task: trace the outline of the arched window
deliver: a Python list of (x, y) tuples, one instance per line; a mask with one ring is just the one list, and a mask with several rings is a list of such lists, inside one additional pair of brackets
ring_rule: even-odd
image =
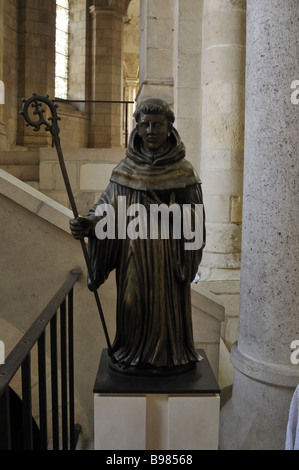
[(65, 99), (67, 99), (68, 91), (68, 64), (69, 42), (69, 0), (56, 0), (56, 41), (55, 50), (56, 54), (55, 61), (55, 97)]

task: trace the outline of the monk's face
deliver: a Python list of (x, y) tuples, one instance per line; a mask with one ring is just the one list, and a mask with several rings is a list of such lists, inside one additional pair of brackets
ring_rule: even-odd
[(171, 130), (171, 125), (164, 115), (154, 114), (141, 114), (137, 124), (137, 129), (140, 136), (143, 142), (146, 151), (159, 153), (163, 151), (168, 138), (168, 134)]

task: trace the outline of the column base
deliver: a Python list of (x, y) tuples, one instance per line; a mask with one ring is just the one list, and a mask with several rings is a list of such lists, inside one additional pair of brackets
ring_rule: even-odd
[(221, 410), (219, 446), (220, 450), (284, 450), (289, 409), (294, 390), (293, 382), (299, 381), (296, 377), (291, 378), (288, 374), (282, 374), (282, 371), (286, 372), (290, 368), (281, 366), (280, 375), (278, 374), (279, 366), (268, 367), (264, 364), (260, 364), (244, 357), (235, 346), (232, 350), (232, 362), (235, 368), (234, 373), (233, 392), (232, 397)]

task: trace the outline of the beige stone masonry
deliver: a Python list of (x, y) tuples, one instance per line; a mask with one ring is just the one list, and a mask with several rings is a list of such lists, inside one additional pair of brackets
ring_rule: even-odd
[(218, 377), (219, 368), (220, 340), (221, 323), (224, 321), (225, 309), (220, 300), (211, 292), (206, 289), (200, 284), (193, 284), (191, 286), (191, 293), (192, 313), (193, 329), (196, 347), (204, 349), (216, 377)]
[[(18, 9), (18, 14), (20, 27), (17, 31), (19, 40), (19, 59), (18, 82), (19, 88), (17, 97), (21, 105), (21, 99), (31, 96), (32, 92), (42, 95), (48, 94), (52, 99), (54, 97), (55, 81), (55, 41), (52, 39), (55, 38), (56, 0), (50, 0), (43, 2), (43, 6), (41, 9), (41, 3), (34, 0), (26, 0), (26, 2), (20, 2)], [(18, 122), (17, 144), (32, 147), (47, 146), (51, 140), (48, 133), (43, 130), (37, 136), (32, 134), (32, 129), (26, 127), (23, 117), (20, 116)]]
[(140, 85), (137, 97), (138, 103), (150, 97), (155, 97), (165, 99), (169, 104), (173, 104), (173, 60), (174, 0), (166, 0), (162, 2), (155, 0), (143, 0), (140, 4), (140, 56), (142, 59), (140, 62)]
[(89, 191), (91, 190), (95, 191), (99, 191), (99, 188), (105, 188), (110, 178), (112, 171), (116, 165), (112, 164), (104, 163), (99, 164), (95, 163), (96, 164), (82, 164), (80, 168), (80, 190), (85, 190)]
[[(68, 65), (69, 69), (68, 80), (68, 99), (83, 100), (87, 99), (88, 95), (88, 60), (89, 56), (88, 47), (88, 34), (86, 34), (88, 26), (88, 12), (86, 8), (86, 2), (81, 0), (74, 2), (69, 2), (70, 11), (69, 32), (70, 37), (69, 46), (69, 61)], [(88, 105), (84, 103), (77, 103), (73, 105), (82, 111), (88, 111)], [(86, 129), (83, 130), (86, 134)]]
[(209, 280), (238, 280), (240, 267), (243, 176), (244, 130), (245, 50), (245, 35), (246, 29), (245, 2), (241, 1), (234, 2), (230, 0), (213, 0), (204, 2), (203, 17), (203, 34), (202, 113), (202, 149), (200, 167), (200, 174), (203, 184), (204, 201), (206, 210), (207, 234), (207, 242), (201, 266), (202, 279)]
[[(66, 148), (63, 152), (65, 163), (71, 186), (79, 213), (85, 216), (98, 199), (108, 184), (111, 173), (116, 164), (125, 156), (125, 149), (121, 148), (108, 149), (74, 149)], [(56, 150), (51, 148), (40, 149), (40, 190), (45, 194), (69, 208), (70, 205), (61, 172)]]
[(60, 136), (61, 144), (62, 148), (81, 148), (88, 147), (88, 134), (89, 118), (88, 114), (81, 111), (75, 108), (75, 106), (70, 103), (64, 103), (59, 101), (55, 103), (58, 104), (57, 113), (60, 118), (60, 120), (58, 124), (60, 129)]
[[(123, 95), (122, 85), (123, 77), (123, 34), (124, 30), (123, 19), (129, 2), (96, 2), (90, 9), (91, 20), (92, 24), (91, 71), (91, 99), (97, 101), (122, 101)], [(122, 137), (121, 104), (113, 103), (92, 103), (92, 110), (90, 128), (90, 146), (102, 148), (109, 147), (121, 147)]]
[(183, 0), (175, 1), (174, 11), (174, 50), (173, 65), (174, 87), (174, 109), (177, 120), (176, 124), (187, 151), (187, 159), (199, 170), (201, 131), (201, 109), (202, 47), (202, 3), (195, 0), (189, 0), (186, 2)]
[(239, 313), (240, 291), (240, 281), (230, 280), (224, 281), (202, 281), (201, 286), (204, 291), (211, 292), (224, 307), (225, 309), (225, 317), (221, 325), (221, 337), (229, 351), (231, 347), (237, 340), (238, 336), (238, 319)]

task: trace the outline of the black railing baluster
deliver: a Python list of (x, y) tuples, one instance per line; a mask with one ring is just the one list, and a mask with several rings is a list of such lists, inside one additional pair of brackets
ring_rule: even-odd
[(68, 295), (68, 353), (69, 389), (69, 418), (70, 440), (70, 449), (74, 450), (76, 445), (75, 440), (75, 432), (74, 409), (74, 361), (73, 326), (73, 288)]
[(10, 413), (10, 407), (9, 390), (8, 386), (0, 397), (0, 450), (11, 450), (11, 434)]
[(127, 148), (128, 144), (128, 102), (126, 102), (125, 105), (125, 148)]
[[(0, 450), (5, 450), (17, 448), (28, 449), (48, 449), (47, 412), (48, 412), (47, 403), (46, 330), (48, 323), (50, 327), (51, 396), (52, 414), (52, 428), (53, 450), (59, 450), (59, 386), (58, 371), (60, 365), (61, 379), (62, 436), (63, 449), (68, 450), (68, 424), (70, 428), (70, 449), (76, 449), (76, 435), (81, 429), (80, 425), (74, 423), (74, 366), (73, 357), (74, 353), (73, 334), (73, 287), (81, 274), (81, 270), (73, 270), (66, 281), (7, 357), (5, 363), (0, 365)], [(31, 371), (31, 350), (36, 343), (38, 350), (39, 416), (40, 428), (38, 428), (32, 416)], [(21, 368), (22, 401), (10, 387), (11, 380)], [(59, 365), (58, 356), (57, 323), (57, 312), (60, 306), (60, 346), (61, 360)], [(12, 404), (17, 402), (22, 402), (20, 418), (15, 416), (15, 409), (11, 410)], [(68, 299), (68, 318), (66, 314), (66, 299)], [(68, 423), (68, 405), (70, 407)], [(21, 443), (18, 435), (21, 435)]]
[(38, 340), (38, 366), (39, 388), (39, 411), (40, 433), (40, 446), (41, 450), (47, 449), (47, 401), (46, 378), (46, 368), (45, 335), (44, 331)]
[(58, 370), (57, 347), (57, 315), (55, 314), (51, 321), (50, 326), (50, 333), (51, 355), (51, 387), (52, 409), (52, 432), (53, 446), (53, 450), (59, 450), (59, 417), (58, 394)]
[(67, 401), (68, 397), (67, 396), (67, 353), (66, 320), (66, 304), (65, 299), (60, 308), (60, 336), (61, 344), (60, 342), (61, 352), (61, 396), (62, 418), (62, 446), (63, 450), (67, 450), (68, 446), (68, 424)]
[(29, 450), (33, 449), (32, 421), (32, 411), (31, 388), (31, 358), (30, 351), (22, 364), (21, 368), (22, 374), (22, 398), (23, 428), (23, 440), (24, 450)]

